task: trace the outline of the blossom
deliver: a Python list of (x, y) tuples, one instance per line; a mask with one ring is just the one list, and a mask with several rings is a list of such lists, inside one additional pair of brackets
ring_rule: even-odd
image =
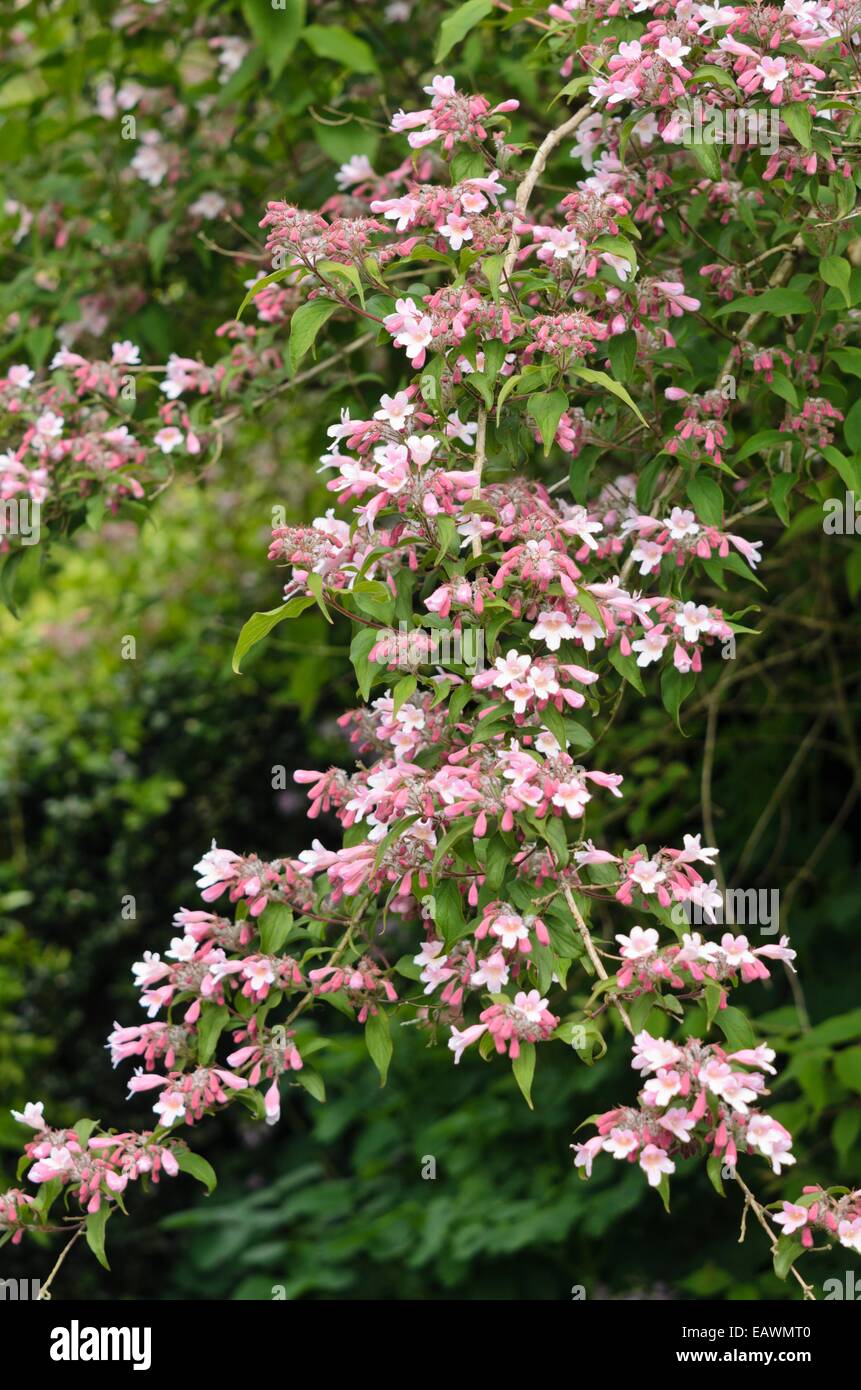
[(164, 454), (169, 454), (184, 441), (182, 431), (173, 426), (167, 426), (159, 430), (154, 437), (154, 441)]
[(491, 993), (498, 993), (509, 983), (509, 969), (502, 952), (497, 950), (482, 961), (480, 967), (471, 975), (470, 982), (474, 987), (483, 985), (487, 987)]
[(659, 1185), (663, 1176), (671, 1174), (675, 1171), (675, 1165), (664, 1150), (653, 1144), (646, 1144), (639, 1155), (639, 1165), (646, 1175), (649, 1185), (654, 1187)]
[(666, 874), (660, 867), (657, 861), (644, 859), (640, 859), (632, 866), (630, 878), (644, 894), (649, 895), (655, 892), (658, 886), (666, 880)]
[(458, 251), (468, 241), (473, 240), (473, 233), (468, 218), (452, 212), (448, 216), (446, 220), (438, 229), (441, 235), (448, 240), (452, 251)]
[(783, 1201), (781, 1212), (772, 1217), (774, 1222), (782, 1227), (784, 1235), (791, 1235), (802, 1228), (807, 1224), (809, 1213), (807, 1207)]
[(624, 1159), (637, 1150), (640, 1142), (636, 1133), (629, 1129), (615, 1128), (610, 1131), (610, 1135), (603, 1143), (604, 1150), (609, 1153), (617, 1160)]
[(558, 651), (562, 641), (575, 636), (575, 630), (571, 625), (564, 610), (542, 610), (535, 625), (530, 631), (530, 635), (533, 639), (543, 641), (550, 651)]
[(27, 1102), (22, 1113), (12, 1109), (11, 1114), (15, 1120), (37, 1131), (45, 1129), (46, 1123), (43, 1116), (44, 1102)]
[(464, 1050), (486, 1032), (486, 1024), (476, 1024), (461, 1030), (452, 1025), (451, 1034), (448, 1044), (449, 1049), (455, 1053), (455, 1064), (459, 1063)]
[(640, 959), (652, 953), (657, 948), (659, 940), (658, 932), (653, 927), (645, 930), (639, 926), (634, 926), (629, 935), (617, 934), (615, 939), (621, 943), (621, 954), (623, 958), (633, 960)]

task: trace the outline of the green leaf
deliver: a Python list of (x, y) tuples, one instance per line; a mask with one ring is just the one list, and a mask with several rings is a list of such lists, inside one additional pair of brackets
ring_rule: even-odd
[(315, 600), (305, 595), (301, 595), (272, 610), (254, 613), (242, 627), (232, 656), (232, 668), (235, 674), (240, 674), (241, 661), (248, 651), (261, 640), (282, 620), (296, 616), (312, 605)]
[(714, 317), (736, 312), (742, 312), (746, 314), (761, 312), (778, 316), (795, 315), (803, 315), (811, 312), (813, 306), (807, 296), (798, 291), (785, 288), (773, 288), (756, 295), (740, 297), (722, 306), (715, 311)]
[[(849, 491), (861, 493), (861, 462), (858, 458), (848, 459), (834, 445), (827, 445), (822, 448), (822, 454), (835, 470)], [(856, 454), (861, 453), (861, 406), (856, 402), (844, 423), (844, 430), (854, 410), (855, 415), (849, 428), (852, 438), (852, 446)]]
[(521, 1044), (519, 1055), (512, 1063), (512, 1069), (516, 1082), (530, 1109), (534, 1109), (531, 1097), (532, 1084), (535, 1070), (535, 1044), (526, 1042)]
[(666, 1212), (670, 1213), (670, 1196), (669, 1179), (668, 1174), (664, 1173), (661, 1177), (660, 1181), (656, 1188), (656, 1190), (661, 1199)]
[(169, 222), (161, 222), (150, 233), (147, 239), (147, 248), (150, 261), (156, 279), (160, 278), (162, 270), (169, 246), (173, 228)]
[(792, 442), (792, 436), (786, 432), (772, 429), (755, 432), (739, 449), (733, 459), (733, 463), (742, 461), (756, 453), (765, 452), (775, 448), (784, 448), (787, 444)]
[(772, 373), (772, 379), (768, 386), (773, 393), (792, 406), (797, 409), (799, 404), (797, 392), (794, 386), (785, 375), (776, 371)]
[(494, 7), (491, 0), (467, 0), (447, 16), (441, 26), (434, 59), (435, 64), (443, 61), (454, 46), (460, 42), (475, 26), (492, 13)]
[(756, 1037), (748, 1020), (740, 1010), (732, 1005), (718, 1012), (716, 1020), (717, 1025), (723, 1033), (729, 1048), (733, 1052), (754, 1047), (756, 1043)]
[(773, 1258), (774, 1272), (781, 1281), (786, 1279), (793, 1264), (803, 1252), (804, 1248), (800, 1242), (791, 1236), (781, 1235), (778, 1240), (773, 1251)]
[(307, 574), (306, 584), (313, 594), (314, 600), (328, 623), (333, 624), (333, 619), (332, 619), (323, 597), (323, 580), (321, 575), (312, 571)]
[(486, 883), (496, 893), (503, 883), (507, 871), (511, 863), (511, 851), (502, 836), (496, 835), (489, 840), (484, 864)]
[(309, 1092), (313, 1098), (322, 1104), (326, 1102), (326, 1091), (323, 1077), (316, 1070), (305, 1065), (298, 1071), (292, 1074), (294, 1079)]
[(695, 157), (700, 166), (709, 179), (718, 183), (722, 177), (722, 172), (720, 158), (717, 148), (713, 145), (698, 142), (692, 144), (688, 147)]
[(598, 624), (602, 632), (604, 631), (604, 619), (600, 609), (593, 595), (583, 587), (577, 586), (576, 600), (579, 607)]
[(544, 446), (544, 454), (547, 456), (554, 441), (559, 422), (568, 405), (568, 398), (565, 392), (557, 389), (552, 391), (535, 393), (528, 398), (527, 412), (536, 421)]
[(857, 1093), (861, 1093), (861, 1047), (853, 1047), (839, 1052), (835, 1055), (834, 1062), (835, 1073), (839, 1080), (848, 1088)]
[(610, 662), (623, 678), (635, 688), (641, 695), (645, 695), (645, 689), (640, 669), (637, 665), (635, 657), (631, 654), (625, 656), (617, 646), (611, 647), (608, 654)]
[(852, 299), (850, 288), (851, 267), (848, 261), (842, 257), (834, 255), (830, 255), (822, 258), (819, 263), (819, 274), (826, 284), (836, 288), (842, 293), (847, 307), (851, 307)]
[(112, 1209), (108, 1203), (103, 1200), (101, 1205), (97, 1211), (87, 1216), (85, 1235), (87, 1245), (103, 1268), (111, 1270), (105, 1252), (105, 1228)]
[(258, 921), (262, 953), (269, 955), (274, 955), (279, 953), (285, 944), (293, 927), (293, 913), (286, 904), (270, 903), (264, 910)]
[(722, 1178), (723, 1157), (718, 1154), (713, 1154), (707, 1160), (706, 1168), (708, 1177), (719, 1196), (725, 1197)]
[(829, 353), (829, 358), (838, 365), (844, 373), (848, 373), (857, 377), (861, 377), (861, 348), (849, 346), (835, 349)]
[(352, 640), (350, 648), (350, 658), (356, 673), (358, 688), (363, 700), (368, 701), (374, 677), (382, 668), (379, 664), (370, 662), (369, 654), (379, 640), (379, 631), (372, 627), (362, 627)]
[(592, 244), (592, 249), (605, 252), (626, 260), (636, 273), (638, 263), (636, 249), (625, 236), (604, 234), (597, 237)]
[(283, 71), (287, 61), (297, 42), (305, 21), (306, 0), (279, 0), (277, 6), (270, 0), (242, 0), (241, 9), (248, 25), (262, 52), (273, 79), (277, 79)]
[(434, 891), (434, 920), (443, 937), (446, 945), (451, 945), (466, 933), (466, 923), (463, 912), (463, 903), (460, 891), (454, 879), (446, 879), (436, 885)]
[(332, 301), (318, 298), (299, 307), (292, 316), (289, 343), (289, 354), (291, 368), (294, 372), (299, 363), (312, 347), (321, 328), (339, 306)]
[(381, 1077), (381, 1086), (385, 1086), (390, 1062), (393, 1052), (393, 1046), (390, 1034), (389, 1019), (387, 1014), (381, 1010), (368, 1017), (365, 1027), (365, 1040), (368, 1051)]
[[(474, 827), (474, 820), (470, 818), (464, 818), (457, 821), (445, 835), (441, 838), (436, 846), (432, 863), (432, 871), (436, 872), (439, 865), (457, 841), (467, 835), (472, 835)], [(419, 978), (417, 973), (414, 978)]]
[(783, 524), (788, 527), (790, 521), (790, 515), (788, 505), (788, 498), (793, 486), (798, 481), (794, 473), (779, 473), (772, 478), (770, 489), (770, 497), (776, 513)]
[(692, 692), (696, 683), (696, 677), (691, 673), (682, 673), (673, 666), (666, 666), (663, 670), (661, 676), (661, 693), (664, 706), (673, 719), (680, 732), (684, 733), (680, 721), (680, 707)]
[(811, 147), (812, 119), (808, 106), (803, 102), (784, 104), (780, 109), (780, 116), (800, 145), (808, 151)]
[(360, 302), (364, 306), (365, 299), (363, 286), (357, 267), (351, 264), (343, 264), (333, 261), (323, 260), (315, 263), (315, 271), (321, 272), (320, 279), (335, 277), (346, 279), (352, 287), (356, 289)]
[[(186, 1150), (178, 1150), (175, 1155), (180, 1170), (196, 1179), (207, 1188), (207, 1195), (211, 1195), (217, 1185), (217, 1178), (214, 1170), (208, 1161), (201, 1156)], [(245, 1096), (246, 1092), (240, 1092), (238, 1096)]]
[(88, 1141), (98, 1124), (98, 1121), (85, 1118), (78, 1121), (74, 1126), (74, 1130), (82, 1149), (86, 1147)]
[(341, 26), (335, 25), (312, 25), (304, 30), (302, 37), (309, 45), (316, 56), (337, 62), (350, 71), (358, 73), (377, 74), (379, 70), (373, 51), (367, 43)]
[(247, 292), (236, 314), (236, 320), (240, 319), (245, 308), (258, 294), (268, 286), (279, 282), (292, 273), (292, 268), (284, 268), (275, 271), (254, 282)]
[(614, 376), (618, 381), (623, 382), (630, 380), (635, 367), (637, 352), (637, 340), (636, 335), (632, 330), (612, 336), (607, 343), (607, 348)]
[(633, 400), (625, 387), (615, 380), (606, 372), (589, 368), (579, 364), (574, 364), (568, 369), (575, 375), (591, 383), (599, 385), (624, 402), (645, 426), (647, 423), (639, 408)]
[(713, 82), (720, 86), (731, 88), (738, 92), (737, 85), (728, 71), (714, 64), (704, 64), (698, 67), (691, 75), (691, 81), (696, 83), (703, 82)]
[(718, 484), (713, 480), (698, 473), (687, 485), (687, 493), (699, 519), (708, 526), (720, 527), (723, 519), (723, 494)]
[(436, 529), (439, 543), (434, 563), (439, 565), (444, 556), (450, 551), (456, 552), (459, 547), (459, 540), (456, 521), (446, 514), (440, 512), (435, 519)]
[(198, 1063), (202, 1066), (208, 1066), (214, 1057), (219, 1038), (230, 1018), (230, 1010), (224, 1005), (219, 1006), (204, 1004), (197, 1025), (198, 1049)]
[(848, 446), (853, 454), (861, 454), (861, 397), (854, 403), (848, 412), (843, 424), (844, 435)]
[(837, 1116), (832, 1127), (831, 1139), (839, 1159), (845, 1164), (851, 1153), (861, 1131), (861, 1109), (843, 1109)]
[(397, 682), (392, 692), (393, 704), (393, 717), (397, 714), (405, 702), (414, 694), (417, 687), (417, 678), (413, 675), (406, 675)]
[(27, 106), (48, 94), (48, 87), (40, 72), (34, 69), (25, 73), (20, 73), (8, 79), (0, 88), (0, 111), (5, 111), (22, 106)]

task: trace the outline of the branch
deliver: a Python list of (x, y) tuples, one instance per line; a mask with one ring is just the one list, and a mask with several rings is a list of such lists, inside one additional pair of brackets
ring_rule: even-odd
[(538, 148), (527, 172), (518, 187), (515, 197), (515, 224), (507, 247), (503, 264), (503, 274), (507, 280), (513, 269), (520, 246), (520, 237), (516, 229), (516, 214), (525, 212), (536, 184), (546, 166), (548, 159), (557, 146), (581, 124), (591, 112), (591, 107), (584, 106), (560, 126), (549, 133)]
[[(574, 919), (588, 956), (599, 977), (604, 981), (610, 978), (596, 950), (586, 923), (576, 904), (569, 885), (564, 882), (563, 891), (566, 901)], [(634, 1029), (626, 1009), (616, 998), (612, 998), (612, 1002), (629, 1033), (634, 1036)]]

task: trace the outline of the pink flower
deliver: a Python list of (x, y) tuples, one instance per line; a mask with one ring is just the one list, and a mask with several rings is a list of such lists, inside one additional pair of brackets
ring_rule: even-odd
[(448, 1046), (455, 1054), (455, 1064), (459, 1063), (464, 1050), (479, 1038), (486, 1030), (486, 1024), (476, 1024), (461, 1030), (452, 1025)]
[(809, 1215), (808, 1209), (803, 1206), (784, 1201), (781, 1212), (772, 1217), (774, 1223), (782, 1226), (784, 1235), (791, 1235), (804, 1227), (807, 1223)]
[(675, 1165), (669, 1158), (665, 1150), (660, 1148), (653, 1144), (647, 1144), (642, 1150), (639, 1157), (639, 1164), (642, 1170), (646, 1173), (649, 1185), (655, 1187), (660, 1184), (662, 1176), (672, 1174), (675, 1170)]

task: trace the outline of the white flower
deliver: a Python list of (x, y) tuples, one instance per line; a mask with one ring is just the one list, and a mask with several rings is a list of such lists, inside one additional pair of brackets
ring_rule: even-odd
[(681, 38), (677, 36), (671, 37), (665, 36), (660, 41), (657, 49), (658, 55), (674, 69), (682, 67), (683, 57), (691, 51), (689, 46), (683, 44)]
[(496, 950), (481, 963), (480, 968), (471, 974), (470, 985), (477, 987), (483, 985), (492, 993), (498, 993), (509, 981), (509, 969), (502, 952)]
[(169, 161), (161, 150), (157, 148), (158, 136), (153, 137), (150, 131), (150, 138), (147, 143), (143, 143), (140, 149), (132, 160), (130, 166), (137, 176), (151, 187), (159, 187), (169, 170)]
[(573, 638), (575, 633), (566, 613), (560, 610), (544, 610), (539, 613), (537, 623), (531, 630), (529, 635), (534, 639), (543, 641), (550, 651), (558, 651), (562, 640)]
[(226, 201), (222, 195), (214, 191), (208, 191), (200, 195), (190, 206), (188, 210), (191, 216), (207, 220), (211, 220), (220, 215), (227, 207)]
[(406, 426), (408, 417), (414, 413), (415, 405), (410, 402), (409, 396), (406, 391), (398, 391), (394, 397), (385, 394), (381, 395), (380, 408), (374, 414), (375, 419), (384, 421), (397, 431), (403, 430)]
[(789, 70), (785, 59), (780, 56), (775, 57), (764, 56), (757, 66), (756, 71), (763, 79), (763, 89), (767, 92), (773, 92), (789, 75)]
[(624, 1159), (639, 1147), (639, 1138), (633, 1130), (616, 1127), (611, 1130), (609, 1135), (603, 1144), (603, 1149), (618, 1160)]
[(782, 1211), (772, 1218), (776, 1224), (782, 1226), (784, 1235), (790, 1235), (802, 1228), (807, 1224), (809, 1213), (808, 1209), (800, 1205), (784, 1201), (782, 1205)]
[(376, 177), (369, 159), (366, 155), (353, 155), (349, 160), (340, 166), (335, 177), (338, 188), (344, 190), (354, 185)]
[(664, 1107), (681, 1091), (681, 1077), (677, 1071), (660, 1068), (657, 1072), (656, 1076), (647, 1081), (644, 1088), (644, 1093), (649, 1104)]
[(672, 1174), (675, 1170), (675, 1165), (669, 1158), (664, 1150), (652, 1144), (645, 1146), (639, 1157), (639, 1165), (646, 1174), (650, 1186), (659, 1186), (663, 1174)]
[(7, 379), (10, 384), (18, 390), (28, 390), (34, 378), (35, 372), (23, 364), (15, 364), (10, 367), (7, 374)]
[(198, 880), (197, 887), (202, 890), (232, 879), (234, 875), (234, 865), (238, 862), (240, 857), (233, 852), (225, 849), (219, 849), (213, 839), (211, 847), (194, 867), (194, 872), (202, 876)]
[(693, 643), (697, 642), (701, 634), (710, 630), (712, 623), (712, 618), (708, 607), (702, 604), (697, 605), (693, 601), (689, 601), (675, 611), (675, 623), (682, 628), (685, 641)]
[(650, 894), (656, 891), (658, 885), (666, 879), (666, 875), (660, 868), (656, 861), (639, 859), (631, 872), (631, 879), (641, 890), (645, 894)]
[(181, 430), (174, 426), (167, 426), (159, 430), (154, 437), (154, 442), (164, 454), (169, 454), (183, 442), (183, 435)]
[(634, 926), (631, 930), (630, 935), (617, 934), (615, 938), (617, 942), (621, 943), (621, 954), (623, 958), (630, 960), (642, 959), (656, 950), (659, 942), (659, 934), (654, 928), (643, 929), (639, 926)]
[(459, 214), (450, 212), (445, 223), (438, 228), (440, 234), (449, 241), (452, 251), (459, 251), (464, 243), (473, 239), (473, 233), (468, 219)]
[(185, 962), (192, 960), (196, 952), (198, 944), (194, 938), (189, 936), (171, 938), (170, 949), (165, 952), (166, 957)]
[(643, 638), (634, 641), (631, 645), (633, 650), (637, 652), (637, 665), (642, 668), (659, 659), (667, 645), (669, 639), (657, 626), (647, 630)]
[(153, 1111), (159, 1115), (160, 1123), (165, 1126), (169, 1127), (185, 1116), (185, 1104), (183, 1094), (177, 1090), (163, 1091), (160, 1098), (153, 1107)]
[(111, 365), (140, 365), (140, 348), (128, 340), (124, 340), (112, 343)]
[(504, 688), (514, 681), (518, 681), (528, 673), (531, 658), (527, 655), (521, 655), (514, 649), (510, 649), (504, 658), (500, 657), (496, 659), (495, 664), (497, 672), (494, 683), (497, 687)]
[(22, 1113), (11, 1109), (12, 1117), (18, 1122), (38, 1131), (46, 1128), (46, 1123), (43, 1117), (44, 1102), (27, 1102)]

